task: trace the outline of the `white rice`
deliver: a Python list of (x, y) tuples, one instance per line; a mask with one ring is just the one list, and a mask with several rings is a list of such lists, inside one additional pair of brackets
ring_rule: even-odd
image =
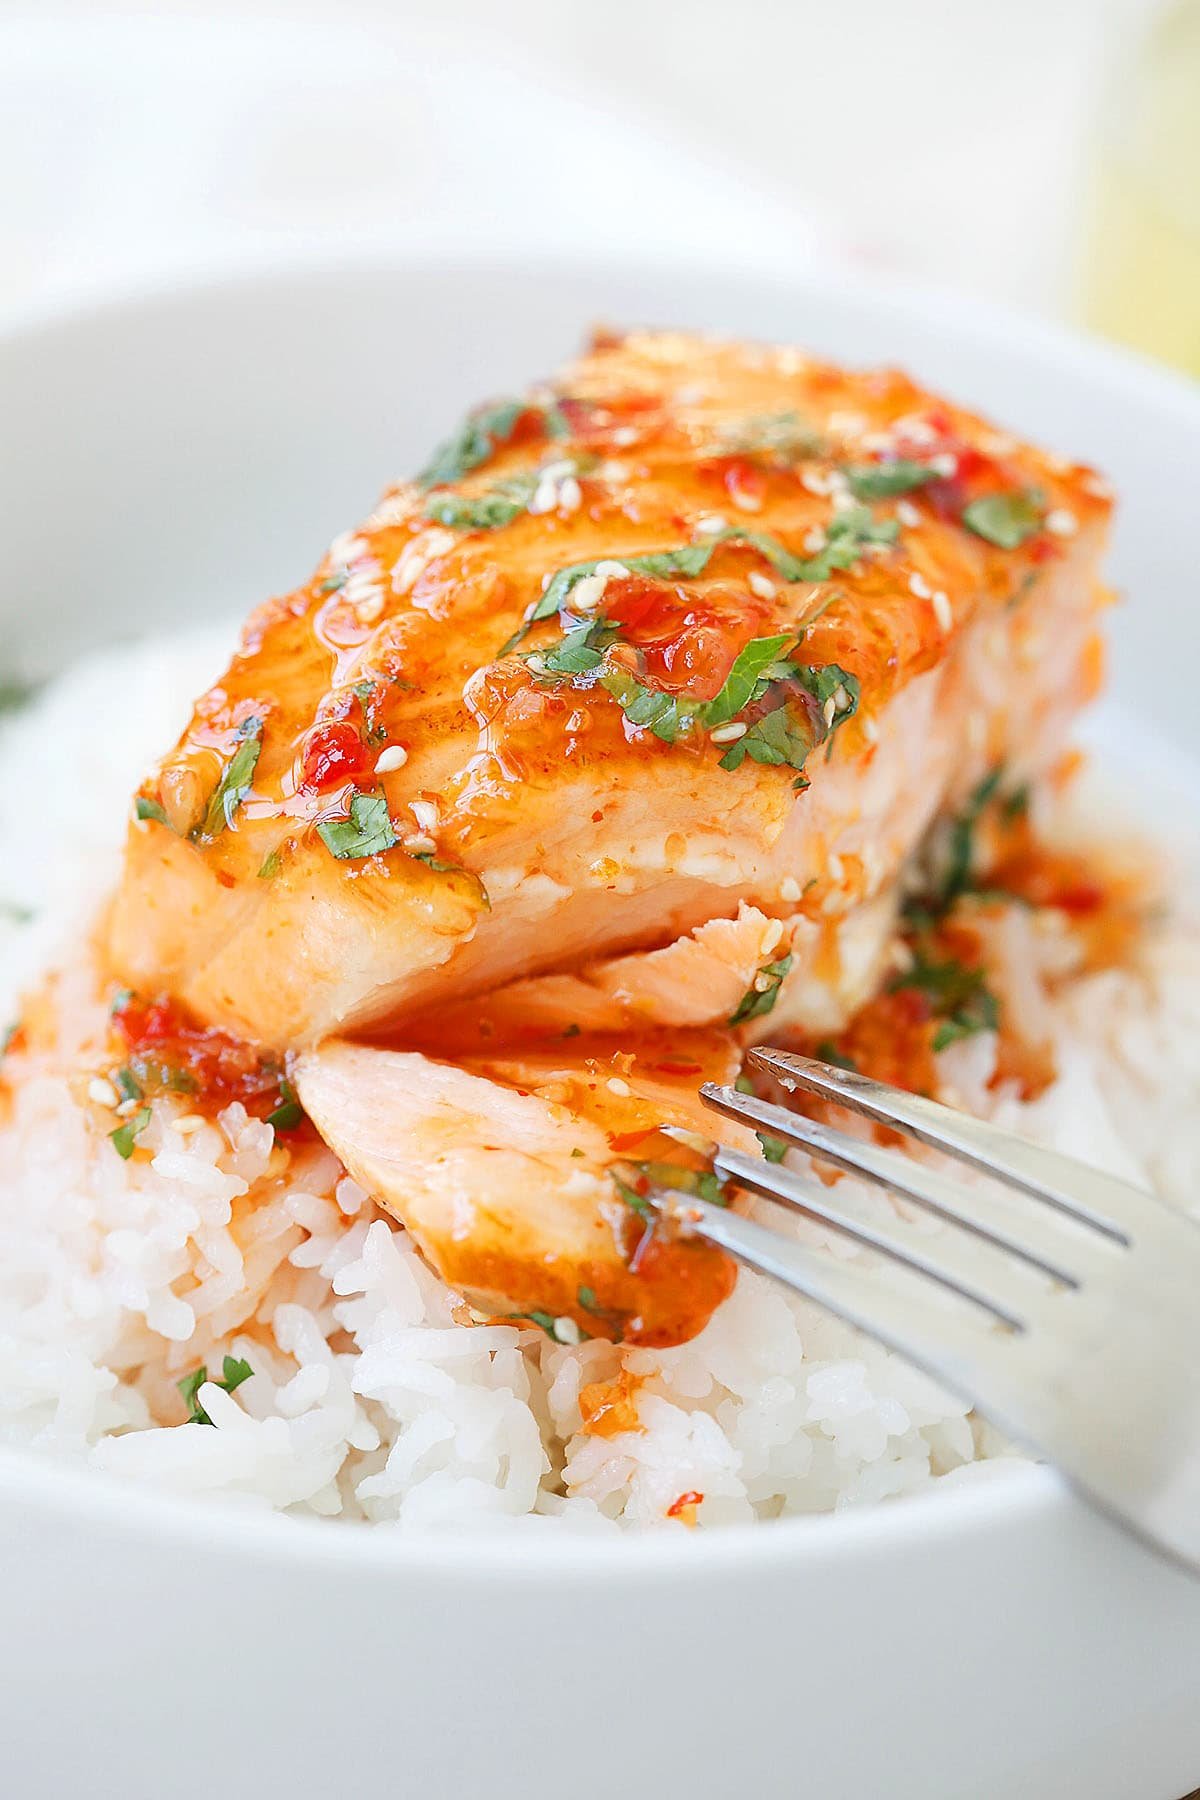
[[(596, 1530), (663, 1524), (680, 1495), (703, 1494), (702, 1526), (829, 1510), (902, 1494), (1011, 1452), (956, 1399), (834, 1318), (748, 1273), (699, 1338), (675, 1351), (618, 1350), (600, 1341), (557, 1346), (536, 1329), (466, 1323), (461, 1301), (423, 1265), (402, 1229), (376, 1209), (319, 1146), (288, 1152), (238, 1106), (186, 1136), (173, 1127), (185, 1103), (162, 1101), (140, 1142), (155, 1154), (123, 1163), (93, 1126), (61, 1067), (22, 1056), (12, 1118), (0, 1132), (0, 1441), (165, 1487), (288, 1511), (426, 1528), (539, 1518)], [(63, 963), (59, 1007), (83, 1045), (102, 1029), (103, 1009), (77, 944), (114, 878), (127, 796), (221, 656), (212, 638), (109, 653), (73, 671), (26, 712), (0, 724), (0, 901), (35, 907), (32, 923), (0, 915), (0, 1020), (48, 959)], [(1052, 934), (1013, 914), (1002, 974), (1043, 1017), (1056, 1045), (1059, 1080), (1033, 1105), (987, 1087), (996, 1047), (988, 1036), (957, 1045), (941, 1058), (941, 1075), (963, 1104), (1151, 1186), (1180, 1206), (1200, 1205), (1200, 932), (1178, 915), (1148, 935), (1134, 967), (1080, 979), (1051, 996), (1045, 981), (1061, 952)], [(581, 1430), (580, 1387), (614, 1379), (624, 1367), (636, 1379), (637, 1428), (606, 1439)], [(216, 1373), (225, 1353), (247, 1359), (254, 1375), (231, 1396), (209, 1382), (199, 1395), (213, 1428), (185, 1425), (176, 1381), (203, 1361)], [(845, 1240), (798, 1222), (796, 1233), (840, 1256), (856, 1254)], [(848, 1181), (840, 1191), (866, 1213), (891, 1202)]]

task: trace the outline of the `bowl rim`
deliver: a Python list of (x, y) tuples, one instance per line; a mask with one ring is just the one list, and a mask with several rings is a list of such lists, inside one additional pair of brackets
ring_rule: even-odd
[[(0, 1503), (36, 1508), (49, 1517), (248, 1558), (316, 1567), (430, 1574), (449, 1580), (610, 1581), (618, 1565), (644, 1582), (736, 1575), (752, 1570), (876, 1559), (941, 1541), (966, 1541), (1008, 1529), (1065, 1532), (1082, 1526), (1084, 1505), (1064, 1479), (1048, 1467), (1017, 1459), (968, 1466), (891, 1505), (875, 1504), (760, 1523), (738, 1523), (699, 1533), (667, 1529), (628, 1533), (543, 1530), (543, 1522), (499, 1520), (493, 1529), (412, 1530), (286, 1515), (240, 1497), (186, 1494), (138, 1484), (90, 1468), (46, 1459), (29, 1449), (0, 1445)], [(257, 288), (344, 281), (348, 274), (383, 277), (415, 272), (462, 281), (518, 271), (528, 280), (611, 275), (614, 261), (578, 253), (474, 254), (432, 236), (358, 237), (333, 248), (323, 239), (180, 263), (158, 275), (63, 287), (0, 311), (0, 355), (99, 323), (179, 303), (236, 298)], [(982, 346), (994, 345), (1087, 379), (1114, 399), (1169, 412), (1200, 435), (1200, 383), (1143, 355), (1045, 318), (901, 276), (869, 274), (827, 258), (780, 264), (778, 258), (730, 269), (667, 251), (619, 258), (615, 266), (627, 275), (754, 285), (844, 301), (865, 313), (939, 327)]]

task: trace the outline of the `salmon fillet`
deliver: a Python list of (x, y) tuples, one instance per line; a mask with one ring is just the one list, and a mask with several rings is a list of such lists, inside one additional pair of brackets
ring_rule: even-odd
[(731, 1285), (730, 1265), (705, 1245), (662, 1240), (638, 1203), (646, 1182), (704, 1182), (716, 1128), (694, 1099), (700, 1078), (730, 1079), (746, 1042), (787, 1027), (832, 1033), (879, 987), (905, 881), (930, 829), (1001, 769), (1014, 790), (1056, 761), (1075, 713), (1100, 683), (1098, 564), (1112, 504), (1093, 472), (1018, 442), (890, 370), (850, 373), (796, 353), (664, 332), (602, 338), (551, 384), (475, 412), (416, 480), (390, 489), (363, 526), (338, 538), (309, 584), (254, 613), (233, 661), (137, 796), (108, 941), (118, 979), (290, 1061), (301, 1103), (350, 1171), (411, 1230), (430, 1261), (478, 1307), (659, 1345), (692, 1336)]

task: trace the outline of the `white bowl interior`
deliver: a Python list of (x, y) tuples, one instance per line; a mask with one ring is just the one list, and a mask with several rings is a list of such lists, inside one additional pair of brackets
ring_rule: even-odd
[[(0, 330), (0, 516), (7, 576), (0, 602), (0, 667), (41, 677), (92, 644), (242, 611), (305, 576), (333, 533), (366, 511), (386, 479), (409, 470), (470, 402), (550, 370), (594, 321), (673, 323), (799, 343), (856, 363), (890, 361), (1113, 477), (1123, 499), (1112, 571), (1131, 603), (1113, 618), (1115, 692), (1178, 744), (1200, 749), (1192, 673), (1200, 656), (1190, 525), (1200, 447), (1200, 396), (1163, 372), (1049, 329), (939, 297), (867, 288), (839, 274), (779, 284), (680, 267), (454, 265), (398, 257), (352, 265), (266, 270), (96, 306)], [(661, 1715), (689, 1745), (675, 1764), (652, 1761), (659, 1792), (726, 1793), (711, 1771), (741, 1752), (739, 1783), (764, 1794), (796, 1792), (779, 1761), (798, 1754), (797, 1718), (818, 1792), (962, 1797), (961, 1770), (996, 1712), (979, 1679), (969, 1690), (946, 1665), (944, 1647), (958, 1636), (967, 1659), (993, 1656), (1020, 1736), (993, 1750), (978, 1794), (1087, 1792), (1097, 1800), (1131, 1792), (1113, 1747), (1158, 1705), (1153, 1791), (1166, 1797), (1199, 1745), (1182, 1676), (1200, 1660), (1200, 1594), (1085, 1514), (1046, 1472), (1028, 1471), (873, 1514), (630, 1546), (487, 1539), (462, 1552), (378, 1533), (291, 1526), (120, 1491), (0, 1456), (0, 1502), (20, 1632), (0, 1633), (0, 1675), (83, 1689), (106, 1635), (94, 1603), (84, 1619), (67, 1575), (65, 1620), (80, 1640), (69, 1652), (37, 1613), (43, 1586), (86, 1554), (133, 1587), (108, 1594), (131, 1634), (160, 1634), (178, 1691), (219, 1657), (222, 1624), (253, 1600), (296, 1640), (265, 1687), (281, 1707), (306, 1676), (297, 1656), (318, 1626), (350, 1654), (347, 1619), (380, 1640), (382, 1595), (414, 1604), (431, 1637), (385, 1640), (427, 1721), (411, 1720), (414, 1767), (470, 1779), (471, 1747), (448, 1747), (455, 1640), (429, 1623), (451, 1589), (470, 1629), (554, 1632), (556, 1580), (592, 1607), (590, 1630), (608, 1658), (621, 1655), (621, 1606), (634, 1608), (647, 1655), (664, 1661), (689, 1643), (682, 1670), (659, 1681)], [(556, 1676), (569, 1724), (624, 1692), (597, 1655)], [(717, 1638), (749, 1619), (759, 1637), (743, 1646), (742, 1724), (722, 1705)], [(253, 1710), (232, 1701), (212, 1734), (267, 1782), (283, 1767), (259, 1762)], [(938, 1658), (957, 1712), (937, 1742), (919, 1727), (921, 1661)], [(512, 1697), (488, 1710), (488, 1758), (519, 1761), (523, 1714)], [(846, 1685), (859, 1681), (881, 1706), (886, 1739), (851, 1743)], [(1126, 1637), (1105, 1645), (1098, 1581), (1120, 1596)], [(1112, 1719), (1081, 1762), (1079, 1721), (1094, 1704)], [(748, 1692), (765, 1705), (752, 1754), (744, 1755)], [(300, 1784), (324, 1766), (312, 1745), (293, 1765)], [(388, 1681), (358, 1668), (373, 1702), (386, 1705)], [(712, 1583), (710, 1612), (689, 1612), (693, 1584)], [(502, 1774), (493, 1793), (528, 1792), (529, 1761), (519, 1783)], [(191, 1638), (162, 1618), (173, 1606), (190, 1614)], [(64, 1793), (71, 1751), (47, 1764)], [(123, 1791), (154, 1792), (150, 1764)], [(798, 1679), (818, 1701), (793, 1716)], [(555, 1754), (568, 1754), (569, 1731), (553, 1727)], [(977, 1618), (962, 1613), (968, 1586), (981, 1601)], [(608, 1791), (585, 1773), (575, 1793)], [(820, 1646), (796, 1640), (801, 1616)], [(145, 1646), (129, 1667), (151, 1673)], [(105, 1741), (98, 1698), (91, 1728)]]

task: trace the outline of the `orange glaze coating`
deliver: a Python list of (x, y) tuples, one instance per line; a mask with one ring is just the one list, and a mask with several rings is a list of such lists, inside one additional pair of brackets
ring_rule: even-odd
[[(802, 561), (814, 555), (848, 502), (842, 471), (915, 460), (934, 478), (905, 495), (870, 502), (875, 522), (899, 528), (896, 544), (868, 544), (851, 568), (787, 582), (752, 543), (723, 540), (695, 577), (614, 576), (601, 603), (620, 631), (604, 662), (688, 703), (711, 699), (750, 638), (802, 634), (802, 661), (815, 669), (835, 662), (861, 683), (862, 707), (831, 739), (832, 765), (871, 761), (873, 723), (914, 678), (945, 663), (977, 617), (1015, 607), (1034, 626), (1067, 561), (1090, 566), (1110, 505), (1094, 476), (1009, 440), (892, 371), (852, 374), (797, 355), (665, 334), (606, 340), (531, 401), (509, 436), (450, 488), (395, 487), (358, 532), (342, 537), (309, 585), (265, 606), (248, 621), (241, 650), (142, 795), (157, 813), (131, 826), (126, 882), (114, 912), (112, 947), (118, 973), (139, 989), (178, 993), (201, 1015), (281, 1048), (381, 1016), (412, 1015), (434, 996), (473, 991), (587, 954), (656, 942), (755, 895), (770, 905), (780, 877), (771, 856), (796, 808), (795, 769), (746, 761), (730, 772), (703, 728), (666, 741), (633, 723), (596, 679), (546, 683), (523, 657), (555, 646), (579, 614), (537, 622), (514, 654), (498, 656), (557, 570), (582, 561), (626, 558), (701, 544), (720, 527), (766, 533)], [(354, 793), (383, 794), (398, 843), (382, 854), (335, 860), (315, 826), (344, 816)], [(962, 526), (963, 506), (987, 494), (1036, 492), (1044, 527), (1013, 549), (998, 548)], [(428, 517), (438, 502), (477, 498), (528, 476), (533, 504), (494, 530), (448, 525)], [(224, 829), (204, 831), (214, 786), (261, 723), (253, 778)], [(730, 868), (685, 873), (686, 851), (711, 840), (725, 845)], [(824, 868), (815, 867), (814, 910), (826, 897)], [(805, 771), (818, 786), (824, 752)]]

